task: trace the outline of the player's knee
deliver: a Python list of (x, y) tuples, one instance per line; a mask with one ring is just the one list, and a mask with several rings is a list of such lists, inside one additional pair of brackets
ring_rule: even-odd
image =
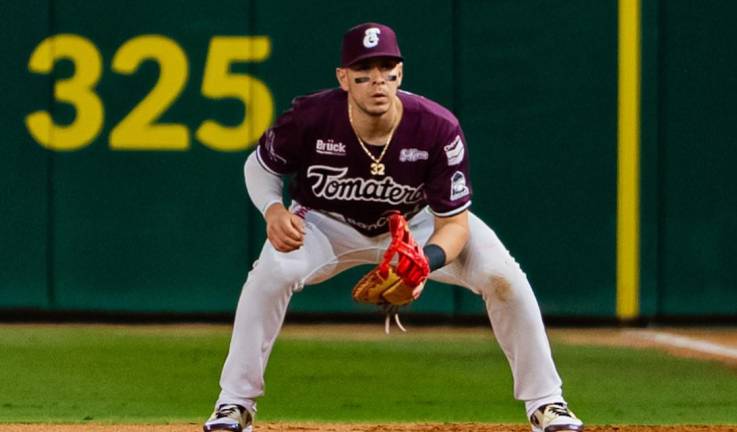
[(293, 287), (300, 284), (304, 275), (304, 273), (299, 266), (283, 266), (272, 268), (269, 272), (269, 278), (273, 281), (273, 285)]
[(270, 270), (270, 274), (273, 279), (280, 284), (293, 285), (301, 283), (307, 273), (307, 269), (305, 263), (295, 262), (282, 262)]
[(510, 303), (521, 297), (526, 296), (531, 289), (525, 277), (517, 277), (501, 274), (490, 274), (485, 278), (487, 282), (485, 285), (484, 297), (491, 297), (496, 303)]
[(492, 275), (490, 278), (490, 288), (494, 296), (499, 300), (503, 302), (507, 302), (513, 295), (512, 291), (512, 287), (508, 279), (500, 275)]
[(270, 291), (277, 295), (281, 294), (282, 290), (293, 290), (298, 289), (305, 277), (308, 270), (304, 261), (294, 260), (272, 259), (273, 257), (265, 259), (261, 258), (254, 269), (251, 276), (257, 278), (259, 282), (259, 289), (263, 291)]

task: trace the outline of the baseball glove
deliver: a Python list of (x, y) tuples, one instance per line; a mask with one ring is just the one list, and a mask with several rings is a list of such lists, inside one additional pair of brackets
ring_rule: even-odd
[(373, 269), (363, 276), (354, 287), (352, 293), (353, 299), (359, 303), (374, 304), (383, 308), (387, 314), (386, 329), (388, 334), (389, 319), (392, 314), (400, 329), (404, 330), (398, 318), (399, 307), (406, 305), (416, 299), (415, 292), (418, 287), (425, 282), (430, 272), (428, 262), (421, 249), (410, 233), (406, 219), (399, 213), (391, 213), (388, 218), (390, 231), (392, 238), (391, 242), (384, 254), (383, 260)]

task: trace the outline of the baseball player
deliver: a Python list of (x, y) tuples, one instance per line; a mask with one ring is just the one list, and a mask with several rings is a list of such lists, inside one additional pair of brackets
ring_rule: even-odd
[[(472, 193), (466, 140), (456, 117), (440, 105), (415, 94), (399, 90), (403, 77), (403, 60), (394, 30), (379, 23), (365, 23), (349, 29), (343, 36), (340, 67), (335, 70), (339, 87), (295, 99), (290, 107), (261, 138), (257, 148), (247, 159), (244, 170), (248, 194), (265, 219), (268, 239), (243, 288), (237, 308), (229, 351), (220, 380), (221, 391), (213, 414), (204, 424), (204, 432), (221, 430), (251, 432), (257, 398), (263, 395), (265, 368), (292, 295), (307, 285), (319, 283), (350, 267), (380, 262), (392, 239), (388, 223), (399, 211), (406, 222), (407, 229), (421, 247), (419, 270), (413, 270), (413, 299), (420, 296), (426, 278), (462, 286), (483, 297), (495, 335), (509, 362), (513, 374), (515, 398), (524, 402), (533, 432), (583, 431), (583, 424), (566, 406), (536, 299), (524, 273), (491, 229), (469, 210)], [(293, 176), (290, 185), (293, 201), (287, 210), (282, 197), (283, 176)]]

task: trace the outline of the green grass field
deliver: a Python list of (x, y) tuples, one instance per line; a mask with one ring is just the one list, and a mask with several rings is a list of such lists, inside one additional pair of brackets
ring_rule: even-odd
[[(465, 333), (424, 330), (384, 337), (378, 324), (371, 338), (348, 331), (326, 338), (285, 331), (276, 344), (267, 373), (267, 394), (259, 403), (259, 420), (347, 422), (453, 422), (524, 423), (522, 404), (512, 399), (512, 379), (506, 360), (488, 332), (473, 331)], [(222, 326), (44, 326), (0, 325), (0, 422), (138, 423), (201, 422), (208, 414), (218, 392), (218, 378), (230, 337), (229, 329)], [(573, 409), (589, 424), (735, 424), (737, 420), (737, 371), (717, 363), (675, 358), (661, 352), (600, 347), (570, 346), (553, 339), (554, 354), (565, 383), (564, 390)]]

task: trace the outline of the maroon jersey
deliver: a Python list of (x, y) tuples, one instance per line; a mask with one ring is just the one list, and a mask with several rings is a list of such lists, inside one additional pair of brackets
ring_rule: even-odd
[[(381, 161), (386, 167), (384, 175), (372, 175), (370, 171), (371, 160), (359, 143), (349, 121), (347, 109), (347, 93), (340, 89), (333, 89), (294, 99), (291, 109), (279, 117), (274, 125), (261, 136), (257, 150), (258, 160), (265, 169), (277, 175), (294, 175), (290, 185), (291, 196), (303, 206), (331, 213), (340, 217), (365, 235), (372, 236), (386, 232), (386, 213), (397, 209), (409, 218), (427, 205), (435, 215), (443, 217), (458, 214), (470, 206), (471, 190), (468, 168), (468, 153), (463, 133), (455, 116), (440, 105), (423, 97), (402, 91), (397, 94), (404, 107), (403, 115), (385, 155)], [(366, 145), (376, 158), (381, 154), (382, 147)]]

